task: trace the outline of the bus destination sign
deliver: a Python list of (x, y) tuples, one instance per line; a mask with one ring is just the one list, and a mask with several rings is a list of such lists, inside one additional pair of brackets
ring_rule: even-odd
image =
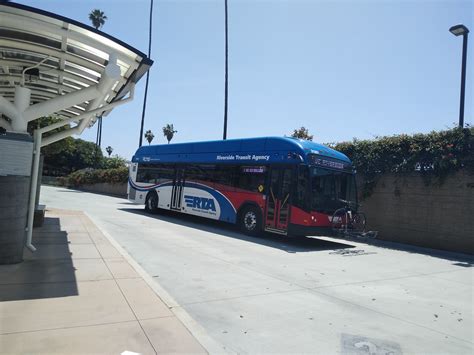
[(257, 167), (244, 167), (242, 168), (242, 172), (247, 173), (264, 173), (265, 171), (265, 167), (261, 166)]
[(311, 164), (322, 167), (330, 168), (331, 169), (346, 170), (350, 169), (350, 164), (338, 161), (335, 161), (322, 158), (314, 156), (312, 156), (311, 159)]

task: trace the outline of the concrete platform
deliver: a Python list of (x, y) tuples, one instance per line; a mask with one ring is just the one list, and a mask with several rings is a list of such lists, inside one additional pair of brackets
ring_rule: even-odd
[(55, 210), (48, 210), (43, 227), (35, 229), (33, 242), (39, 249), (34, 255), (25, 250), (25, 260), (22, 264), (0, 266), (0, 352), (10, 354), (43, 353), (47, 354), (98, 353), (120, 354), (126, 351), (143, 354), (186, 353), (204, 354), (208, 352), (160, 298), (142, 276), (142, 272), (130, 264), (125, 255), (115, 248), (109, 241), (82, 212)]

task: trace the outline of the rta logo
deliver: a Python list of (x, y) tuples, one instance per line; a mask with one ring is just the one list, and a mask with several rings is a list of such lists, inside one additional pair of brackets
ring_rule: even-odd
[(215, 212), (216, 210), (214, 199), (210, 199), (202, 197), (193, 196), (187, 195), (184, 196), (184, 197), (187, 207), (200, 209), (205, 210), (210, 210)]

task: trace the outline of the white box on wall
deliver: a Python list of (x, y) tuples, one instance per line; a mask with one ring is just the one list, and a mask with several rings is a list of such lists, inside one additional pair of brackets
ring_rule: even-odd
[(30, 176), (31, 174), (33, 150), (33, 138), (28, 134), (12, 133), (8, 133), (4, 135), (0, 135), (0, 176)]

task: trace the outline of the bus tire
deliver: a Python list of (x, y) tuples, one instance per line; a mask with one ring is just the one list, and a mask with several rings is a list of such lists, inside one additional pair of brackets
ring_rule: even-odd
[(156, 192), (157, 191), (151, 191), (147, 194), (145, 202), (145, 211), (149, 213), (156, 213), (158, 209), (158, 196)]
[(248, 235), (255, 236), (261, 232), (262, 228), (262, 215), (260, 209), (254, 206), (247, 206), (243, 208), (240, 214), (239, 222), (240, 228), (242, 232)]

